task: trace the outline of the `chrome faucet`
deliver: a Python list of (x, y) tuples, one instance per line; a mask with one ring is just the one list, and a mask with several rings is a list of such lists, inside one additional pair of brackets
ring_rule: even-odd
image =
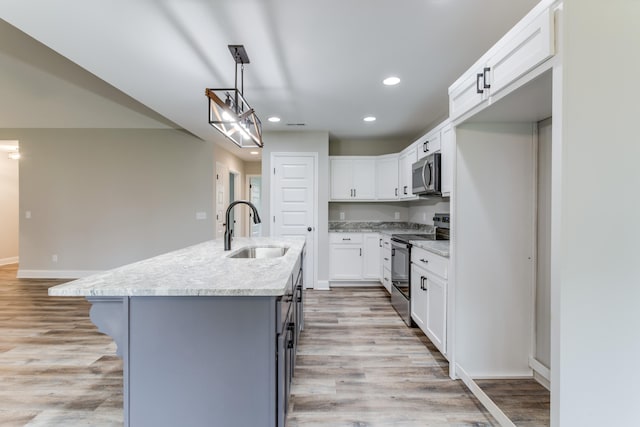
[(253, 213), (253, 221), (255, 225), (261, 222), (261, 220), (256, 207), (251, 202), (243, 200), (238, 200), (229, 204), (226, 212), (225, 219), (224, 250), (228, 252), (231, 248), (231, 244), (233, 229), (231, 229), (229, 225), (230, 221), (230, 214), (233, 207), (238, 204), (246, 204), (252, 209)]

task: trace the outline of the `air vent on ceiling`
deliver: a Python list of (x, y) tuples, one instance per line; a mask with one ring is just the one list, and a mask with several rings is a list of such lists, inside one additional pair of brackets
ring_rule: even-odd
[(288, 123), (285, 125), (290, 126), (296, 126), (300, 127), (305, 126), (307, 125), (304, 123)]

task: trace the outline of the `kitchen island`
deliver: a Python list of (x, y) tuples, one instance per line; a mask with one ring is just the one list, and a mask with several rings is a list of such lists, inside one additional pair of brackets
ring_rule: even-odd
[[(303, 326), (302, 306), (304, 238), (234, 238), (231, 251), (223, 251), (223, 240), (213, 240), (50, 288), (48, 293), (53, 296), (85, 296), (92, 305), (90, 316), (100, 331), (110, 335), (117, 343), (119, 356), (123, 358), (124, 392), (124, 426), (177, 426), (239, 425), (284, 426), (290, 382), (293, 372), (298, 335)], [(288, 248), (283, 256), (272, 258), (233, 258), (245, 247), (269, 247)]]

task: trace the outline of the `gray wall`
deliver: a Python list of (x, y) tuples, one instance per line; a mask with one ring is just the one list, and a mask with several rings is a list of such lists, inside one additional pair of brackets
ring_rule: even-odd
[[(0, 150), (0, 265), (14, 261), (18, 257), (19, 247), (18, 243), (19, 225), (19, 215), (18, 211), (19, 199), (19, 161), (8, 158), (8, 152)], [(1, 139), (0, 145), (5, 145)]]
[[(78, 271), (107, 269), (213, 238), (213, 146), (179, 130), (47, 129), (1, 129), (0, 138), (19, 139), (23, 156), (20, 162), (20, 217), (30, 210), (32, 218), (20, 222), (20, 270), (55, 270)], [(206, 212), (208, 220), (196, 220), (196, 212)], [(58, 254), (58, 262), (52, 262), (52, 254)]]
[[(269, 132), (264, 135), (265, 145), (263, 152), (262, 167), (264, 211), (264, 218), (270, 218), (270, 208), (271, 162), (271, 153), (278, 152), (318, 152), (318, 201), (317, 205), (318, 231), (318, 253), (317, 257), (318, 267), (318, 281), (328, 281), (329, 266), (328, 261), (328, 209), (329, 185), (328, 132), (319, 132)], [(270, 235), (270, 221), (263, 221), (263, 235)]]
[(379, 155), (397, 153), (401, 151), (413, 142), (416, 139), (406, 138), (401, 139), (345, 140), (331, 140), (329, 143), (329, 155)]

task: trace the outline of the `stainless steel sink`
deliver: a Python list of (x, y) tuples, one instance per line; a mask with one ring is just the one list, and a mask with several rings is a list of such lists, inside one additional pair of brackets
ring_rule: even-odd
[(274, 258), (281, 257), (287, 253), (288, 247), (272, 246), (256, 246), (252, 247), (246, 247), (233, 254), (229, 255), (229, 258)]

